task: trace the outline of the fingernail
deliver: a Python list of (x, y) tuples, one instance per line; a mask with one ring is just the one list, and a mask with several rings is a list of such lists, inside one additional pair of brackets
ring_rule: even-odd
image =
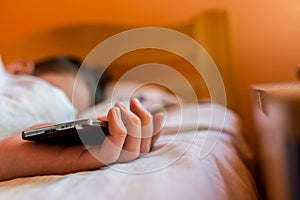
[(115, 118), (120, 119), (121, 119), (121, 113), (119, 108), (115, 107), (113, 109), (112, 107), (113, 114)]
[(112, 110), (114, 117), (117, 121), (115, 122), (117, 122), (117, 126), (122, 130), (123, 130), (125, 134), (126, 130), (126, 127), (125, 127), (121, 118), (121, 112), (119, 108), (118, 107), (114, 107), (113, 109), (112, 107)]
[(121, 102), (119, 104), (123, 109), (128, 110), (128, 108), (123, 104), (125, 103)]
[(142, 105), (138, 98), (133, 98), (133, 100), (137, 105), (142, 106)]

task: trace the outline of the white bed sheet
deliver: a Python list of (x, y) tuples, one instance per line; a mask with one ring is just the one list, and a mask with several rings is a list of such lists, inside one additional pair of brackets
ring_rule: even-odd
[[(244, 161), (251, 161), (251, 154), (241, 135), (238, 118), (235, 114), (224, 107), (216, 104), (186, 104), (179, 111), (175, 109), (168, 114), (168, 119), (165, 126), (168, 127), (158, 141), (150, 154), (132, 162), (123, 164), (116, 164), (106, 168), (93, 171), (83, 172), (60, 176), (41, 176), (15, 179), (10, 181), (0, 182), (0, 199), (10, 200), (19, 199), (25, 200), (40, 199), (46, 200), (59, 199), (67, 200), (100, 199), (180, 199), (256, 199), (256, 190), (251, 176)], [(178, 115), (184, 116), (182, 129), (176, 135), (178, 128)], [(213, 115), (221, 118), (210, 123)], [(226, 113), (224, 121), (221, 116)], [(211, 129), (207, 130), (210, 125)]]

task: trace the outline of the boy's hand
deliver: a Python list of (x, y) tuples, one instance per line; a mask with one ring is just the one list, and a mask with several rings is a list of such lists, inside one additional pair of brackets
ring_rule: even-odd
[(126, 162), (131, 161), (137, 158), (142, 154), (149, 152), (153, 144), (158, 138), (163, 125), (163, 115), (160, 113), (152, 117), (141, 105), (135, 98), (130, 102), (130, 109), (125, 108), (122, 104), (118, 103), (110, 109), (107, 116), (110, 134), (100, 146), (92, 146), (87, 150), (84, 145), (68, 146), (25, 141), (21, 139), (21, 134), (17, 134), (0, 142), (0, 180), (6, 180), (19, 177), (34, 176), (38, 175), (65, 174), (81, 171), (97, 169), (104, 166), (118, 162)]

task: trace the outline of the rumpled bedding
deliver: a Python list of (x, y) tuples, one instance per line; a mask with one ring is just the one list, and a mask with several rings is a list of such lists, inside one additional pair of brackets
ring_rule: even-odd
[(176, 107), (168, 110), (164, 132), (149, 154), (129, 163), (115, 164), (98, 170), (76, 173), (60, 176), (41, 176), (16, 179), (0, 183), (0, 199), (20, 199), (24, 200), (41, 199), (45, 200), (56, 199), (70, 200), (95, 199), (173, 199), (202, 199), (206, 200), (213, 199), (257, 199), (256, 191), (252, 178), (245, 161), (249, 162), (252, 155), (240, 132), (240, 123), (238, 117), (232, 112), (219, 104), (208, 103), (204, 104), (182, 104), (180, 108)]

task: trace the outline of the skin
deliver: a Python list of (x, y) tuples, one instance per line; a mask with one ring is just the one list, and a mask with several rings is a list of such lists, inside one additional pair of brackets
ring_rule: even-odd
[[(51, 73), (47, 73), (40, 76), (38, 77), (46, 81), (52, 85), (63, 90), (66, 95), (70, 101), (75, 107), (78, 113), (79, 114), (86, 110), (86, 109), (90, 107), (92, 101), (88, 86), (87, 85), (84, 80), (79, 78), (77, 81), (79, 81), (79, 84), (75, 85), (78, 87), (75, 88), (73, 87), (76, 80), (76, 76), (72, 74), (63, 74)], [(73, 93), (73, 89), (76, 89), (77, 93)]]
[[(91, 146), (88, 151), (85, 146), (81, 145), (71, 146), (67, 146), (34, 142), (26, 141), (22, 140), (20, 133), (6, 139), (0, 142), (0, 181), (21, 177), (26, 177), (40, 175), (60, 175), (82, 171), (98, 169), (107, 165), (117, 163), (128, 162), (136, 159), (140, 156), (150, 151), (151, 147), (159, 137), (163, 124), (163, 115), (160, 113), (153, 116), (144, 109), (137, 99), (133, 99), (130, 103), (130, 109), (119, 103), (112, 107), (105, 118), (108, 120), (110, 134), (100, 146)], [(42, 127), (40, 125), (34, 127)]]
[(34, 70), (34, 63), (31, 61), (22, 59), (18, 59), (13, 62), (8, 64), (6, 68), (6, 71), (9, 73), (17, 75), (28, 74), (32, 74), (32, 73)]

